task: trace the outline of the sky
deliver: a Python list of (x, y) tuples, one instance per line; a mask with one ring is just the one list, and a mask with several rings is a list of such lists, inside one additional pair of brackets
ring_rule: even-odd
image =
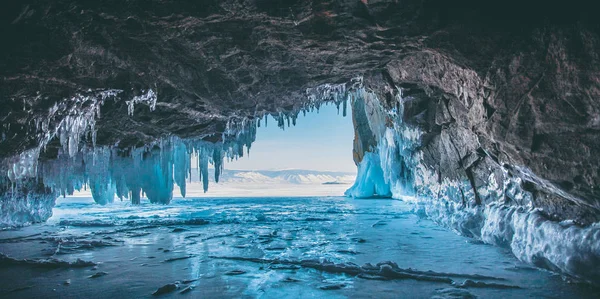
[(304, 169), (308, 170), (356, 172), (356, 167), (353, 161), (352, 151), (354, 134), (350, 110), (344, 118), (333, 103), (322, 107), (317, 111), (311, 113), (307, 112), (305, 117), (300, 113), (295, 126), (286, 127), (284, 131), (277, 126), (277, 121), (270, 116), (266, 128), (263, 121), (261, 126), (257, 131), (256, 141), (251, 145), (250, 154), (225, 164), (225, 169), (255, 170)]

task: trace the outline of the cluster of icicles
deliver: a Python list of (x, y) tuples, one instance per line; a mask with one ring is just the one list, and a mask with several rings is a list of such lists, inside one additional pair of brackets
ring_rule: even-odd
[[(243, 156), (245, 150), (249, 150), (256, 137), (256, 130), (261, 124), (263, 117), (266, 125), (269, 116), (274, 117), (279, 127), (284, 128), (286, 123), (295, 125), (299, 113), (318, 109), (322, 103), (330, 102), (343, 107), (343, 115), (346, 116), (347, 102), (362, 82), (361, 78), (355, 78), (350, 84), (324, 85), (306, 90), (307, 101), (293, 111), (270, 113), (265, 112), (252, 119), (235, 117), (228, 120), (220, 142), (213, 143), (196, 139), (182, 139), (172, 136), (164, 137), (149, 145), (126, 150), (96, 146), (95, 120), (100, 116), (100, 108), (106, 99), (117, 97), (122, 92), (118, 90), (90, 91), (86, 96), (78, 95), (51, 108), (48, 117), (34, 120), (37, 133), (40, 141), (38, 147), (27, 151), (12, 159), (8, 166), (8, 179), (14, 184), (25, 178), (37, 178), (56, 193), (63, 196), (70, 195), (77, 191), (89, 188), (95, 201), (101, 204), (111, 203), (116, 196), (121, 199), (129, 199), (134, 203), (140, 203), (141, 198), (146, 197), (152, 203), (169, 203), (173, 195), (174, 183), (178, 186), (182, 195), (186, 195), (186, 181), (191, 180), (191, 171), (198, 171), (205, 193), (208, 189), (209, 175), (209, 167), (214, 169), (214, 178), (218, 183), (225, 159), (236, 159)], [(145, 104), (152, 110), (156, 108), (157, 95), (151, 88), (127, 102), (129, 115), (133, 116), (135, 104)], [(56, 160), (39, 161), (39, 154), (53, 138), (59, 138), (62, 148)]]
[[(214, 175), (217, 183), (223, 167), (223, 162), (226, 157), (233, 158), (241, 155), (242, 151), (235, 152), (241, 144), (229, 145), (222, 143), (213, 143), (202, 141), (190, 141), (172, 137), (163, 139), (152, 145), (141, 148), (135, 148), (126, 153), (120, 150), (103, 147), (81, 151), (73, 157), (66, 155), (61, 155), (55, 160), (40, 162), (38, 166), (38, 176), (42, 178), (44, 184), (64, 196), (71, 194), (76, 190), (89, 188), (95, 201), (100, 204), (106, 204), (112, 202), (115, 196), (121, 199), (130, 199), (132, 203), (139, 204), (141, 197), (146, 196), (151, 203), (170, 203), (175, 183), (178, 186), (182, 195), (186, 195), (186, 181), (191, 177), (192, 161), (197, 161), (195, 167), (199, 173), (199, 180), (203, 181), (204, 192), (208, 190), (209, 165), (214, 165)], [(249, 131), (248, 136), (249, 140), (254, 138), (254, 134)]]
[[(123, 90), (111, 89), (94, 91), (90, 90), (54, 104), (49, 110), (47, 114), (37, 116), (31, 120), (32, 131), (37, 135), (38, 147), (28, 150), (9, 160), (7, 175), (10, 181), (16, 182), (24, 178), (34, 177), (36, 174), (38, 158), (40, 154), (53, 139), (58, 138), (62, 147), (63, 152), (74, 158), (80, 150), (80, 146), (83, 140), (88, 136), (94, 149), (96, 144), (96, 121), (100, 116), (101, 107), (107, 99), (116, 99)], [(152, 111), (156, 105), (156, 95), (153, 90), (149, 89), (140, 96), (136, 96), (132, 101), (127, 101), (129, 112), (133, 113), (133, 105), (142, 103), (149, 106)]]

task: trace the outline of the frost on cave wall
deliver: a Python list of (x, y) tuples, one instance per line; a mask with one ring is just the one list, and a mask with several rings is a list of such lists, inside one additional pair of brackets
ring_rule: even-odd
[[(447, 161), (438, 161), (438, 166), (426, 163), (426, 153), (422, 144), (425, 133), (416, 125), (406, 123), (404, 110), (406, 104), (416, 99), (402, 96), (402, 90), (398, 89), (392, 109), (384, 108), (375, 94), (365, 89), (356, 91), (352, 97), (353, 113), (355, 128), (354, 156), (359, 170), (355, 183), (345, 194), (353, 197), (364, 198), (375, 196), (389, 196), (414, 202), (416, 211), (463, 235), (479, 239), (487, 243), (510, 248), (517, 258), (534, 265), (588, 281), (600, 281), (600, 269), (594, 267), (600, 260), (600, 223), (594, 223), (585, 227), (568, 220), (558, 222), (550, 220), (541, 209), (533, 206), (531, 192), (523, 189), (523, 179), (539, 182), (559, 195), (568, 196), (525, 169), (515, 165), (509, 166), (499, 164), (482, 152), (471, 162), (478, 174), (486, 179), (480, 182), (467, 175), (453, 177), (440, 175), (440, 170)], [(445, 148), (437, 148), (443, 159), (450, 155)], [(509, 171), (516, 168), (528, 177), (518, 176)], [(479, 148), (477, 139), (472, 139), (472, 148)], [(439, 138), (449, 138), (443, 130)], [(463, 155), (469, 157), (468, 152)]]

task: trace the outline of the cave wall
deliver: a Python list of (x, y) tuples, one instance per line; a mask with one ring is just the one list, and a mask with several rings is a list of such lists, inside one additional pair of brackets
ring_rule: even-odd
[[(253, 117), (258, 113), (281, 113), (296, 110), (307, 103), (306, 89), (328, 83), (344, 83), (357, 76), (385, 70), (412, 53), (437, 53), (485, 78), (489, 68), (502, 71), (489, 74), (498, 80), (498, 86), (511, 86), (497, 91), (512, 96), (522, 95), (546, 72), (541, 83), (553, 75), (545, 71), (545, 60), (556, 65), (571, 84), (567, 85), (546, 84), (537, 86), (567, 93), (595, 82), (593, 76), (576, 77), (594, 67), (598, 22), (590, 3), (576, 1), (566, 5), (549, 5), (543, 1), (483, 3), (470, 0), (449, 1), (435, 0), (374, 0), (370, 1), (268, 0), (184, 1), (154, 0), (105, 1), (101, 4), (68, 0), (10, 0), (3, 2), (0, 36), (4, 46), (0, 48), (0, 125), (0, 157), (8, 157), (40, 145), (45, 135), (69, 115), (93, 105), (102, 112), (95, 125), (97, 144), (124, 148), (143, 145), (169, 134), (182, 138), (201, 137), (209, 140), (223, 131), (230, 117)], [(151, 91), (158, 96), (155, 105), (136, 107), (132, 116), (127, 104)], [(573, 173), (570, 181), (589, 181), (589, 176)], [(535, 138), (539, 147), (545, 143), (545, 133), (541, 131)], [(117, 91), (113, 97), (98, 97), (98, 92)], [(489, 104), (494, 109), (503, 105), (504, 98)], [(569, 104), (556, 101), (566, 109), (572, 109)], [(563, 108), (548, 106), (550, 110)]]
[[(534, 265), (590, 281), (598, 281), (600, 276), (593, 266), (600, 261), (600, 237), (597, 188), (598, 138), (588, 138), (598, 127), (595, 121), (599, 105), (594, 94), (598, 89), (598, 83), (579, 85), (580, 80), (595, 81), (598, 65), (577, 65), (578, 58), (568, 59), (573, 51), (552, 34), (545, 48), (549, 58), (545, 60), (529, 60), (529, 67), (515, 66), (513, 70), (491, 67), (483, 75), (436, 51), (413, 53), (386, 64), (386, 70), (364, 77), (364, 88), (357, 93), (354, 118), (364, 120), (356, 123), (355, 159), (360, 169), (369, 165), (373, 159), (363, 159), (369, 155), (376, 155), (394, 196), (415, 201), (418, 211), (461, 234), (493, 244), (510, 248), (517, 257)], [(536, 81), (524, 79), (530, 68), (542, 70)], [(512, 63), (528, 61), (527, 55), (519, 54)], [(365, 197), (378, 194), (368, 189), (366, 193), (350, 192)], [(572, 75), (558, 66), (571, 64), (578, 66), (570, 68)], [(523, 79), (531, 85), (514, 85)], [(359, 174), (356, 182), (368, 180)], [(553, 50), (562, 53), (557, 61)], [(559, 85), (562, 89), (550, 88)]]
[[(510, 175), (523, 179), (523, 188), (532, 193), (531, 202), (520, 202), (507, 198), (507, 203), (544, 208), (549, 217), (559, 220), (572, 219), (584, 224), (598, 221), (600, 199), (598, 193), (600, 178), (597, 167), (600, 163), (598, 131), (600, 125), (597, 121), (600, 107), (597, 54), (600, 49), (596, 35), (584, 40), (573, 36), (566, 33), (549, 33), (531, 38), (547, 41), (526, 53), (515, 53), (508, 65), (494, 63), (483, 73), (479, 73), (440, 53), (429, 51), (412, 54), (387, 64), (385, 71), (366, 80), (365, 87), (371, 86), (384, 99), (397, 92), (394, 87), (404, 87), (404, 94), (411, 98), (404, 103), (403, 118), (405, 122), (423, 130), (422, 149), (425, 163), (433, 168), (440, 177), (453, 179), (466, 178), (474, 190), (488, 180), (489, 175), (500, 175), (496, 168), (505, 167)], [(489, 203), (485, 195), (475, 194), (476, 205)], [(544, 60), (538, 59), (539, 52), (544, 52)], [(393, 103), (382, 102), (384, 106), (393, 107)], [(381, 78), (388, 78), (382, 87)], [(590, 33), (578, 32), (583, 36)]]
[[(600, 278), (596, 265), (600, 260), (600, 227), (597, 221), (598, 214), (584, 200), (566, 192), (522, 166), (517, 164), (501, 163), (485, 151), (475, 134), (455, 123), (433, 131), (427, 130), (425, 119), (435, 120), (441, 118), (435, 96), (429, 95), (413, 86), (412, 92), (405, 88), (398, 88), (394, 100), (386, 102), (394, 106), (384, 107), (382, 97), (367, 89), (361, 89), (354, 93), (354, 101), (362, 103), (353, 106), (362, 110), (353, 111), (357, 117), (366, 116), (365, 122), (357, 122), (356, 145), (364, 144), (359, 139), (377, 140), (368, 147), (355, 147), (355, 158), (359, 168), (355, 185), (347, 191), (347, 195), (362, 198), (388, 195), (376, 187), (378, 183), (385, 184), (393, 197), (413, 202), (415, 206), (415, 211), (462, 235), (481, 240), (487, 243), (510, 249), (516, 257), (525, 262), (560, 273), (575, 279), (597, 283)], [(427, 118), (427, 111), (422, 109), (432, 109), (434, 115)], [(410, 116), (419, 118), (420, 122), (411, 121)], [(365, 169), (376, 169), (379, 171), (360, 171)]]

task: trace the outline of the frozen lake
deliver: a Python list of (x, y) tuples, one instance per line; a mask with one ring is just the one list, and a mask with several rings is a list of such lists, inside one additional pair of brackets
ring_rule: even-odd
[[(177, 199), (167, 206), (146, 204), (137, 207), (121, 201), (107, 206), (96, 205), (88, 198), (60, 200), (54, 210), (54, 215), (47, 223), (0, 232), (0, 252), (6, 255), (0, 258), (0, 297), (5, 298), (92, 298), (149, 297), (163, 285), (164, 297), (217, 298), (536, 298), (598, 298), (600, 291), (586, 285), (570, 283), (558, 275), (531, 267), (520, 262), (505, 250), (462, 237), (412, 213), (410, 204), (396, 200), (374, 199), (359, 200), (342, 197), (213, 198)], [(86, 264), (76, 259), (95, 263)]]

